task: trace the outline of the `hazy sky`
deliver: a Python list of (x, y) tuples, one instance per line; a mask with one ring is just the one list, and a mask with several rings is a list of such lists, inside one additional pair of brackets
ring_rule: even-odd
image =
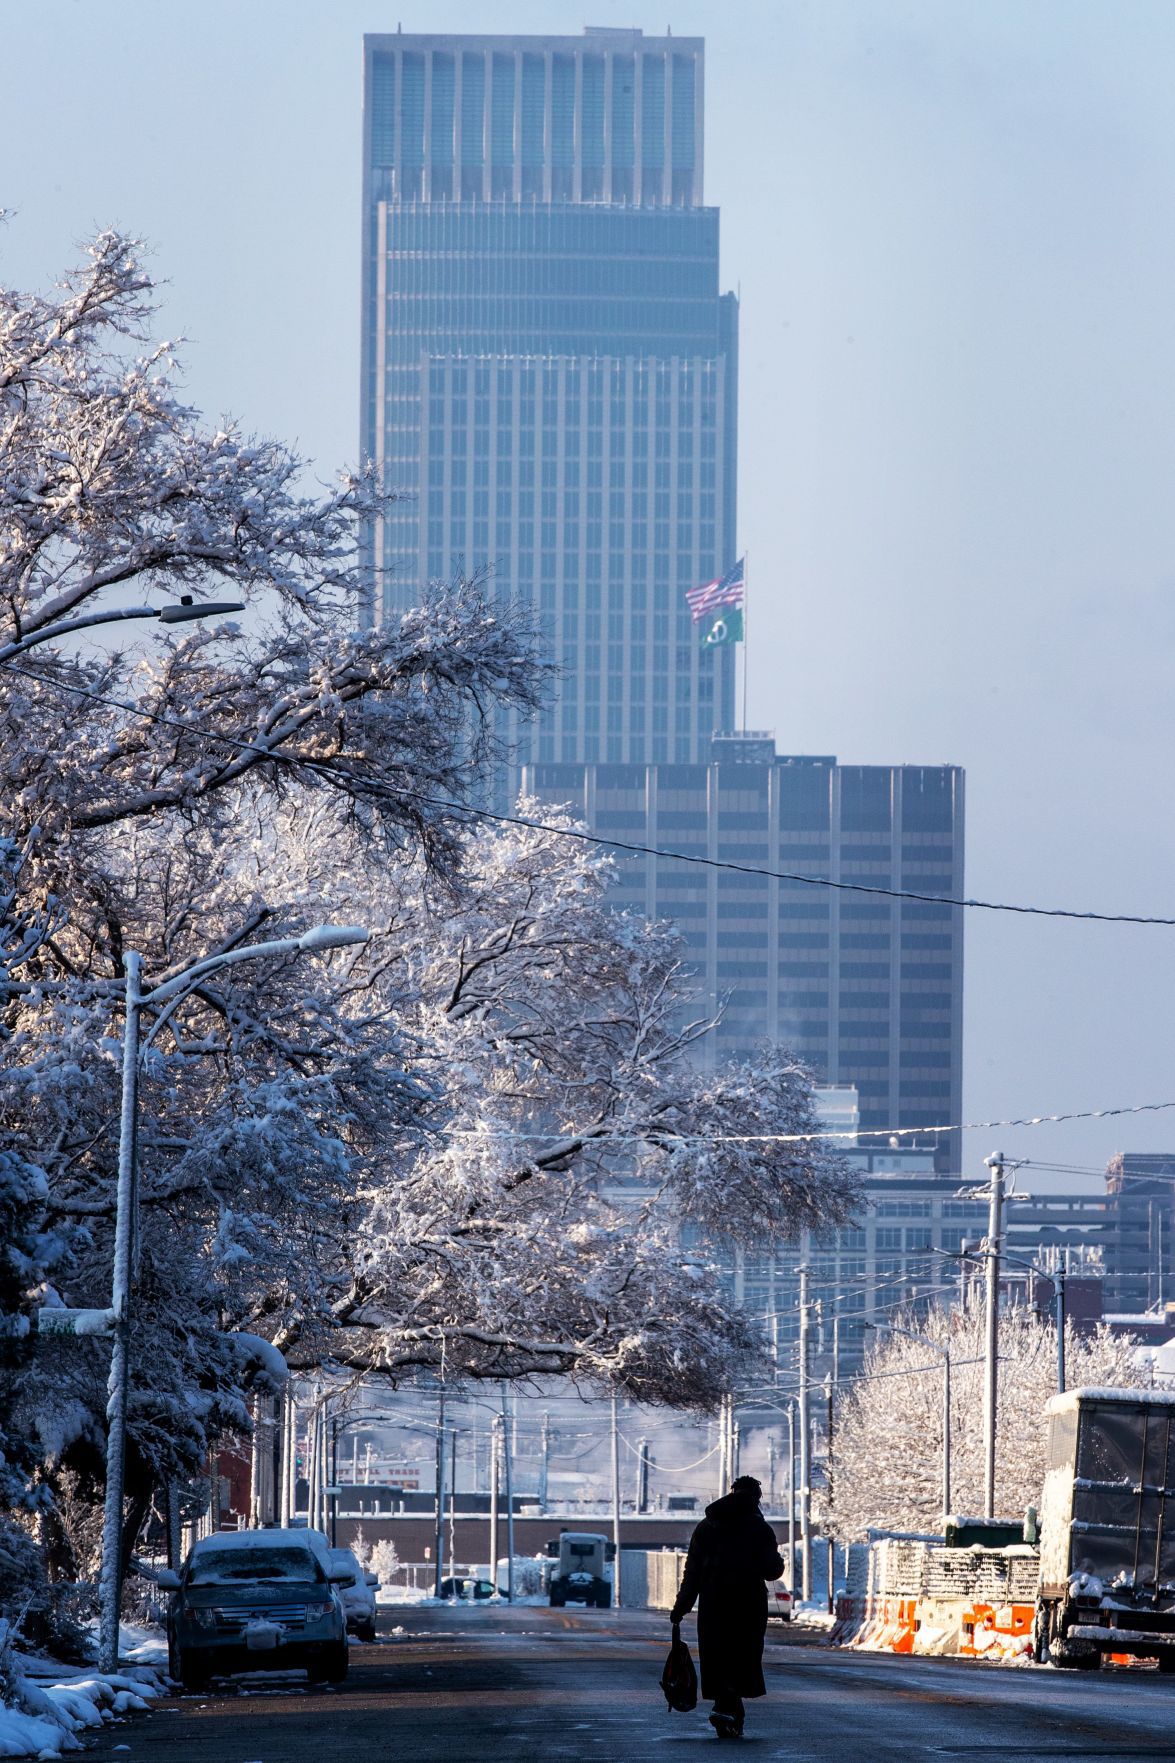
[[(1175, 8), (1163, 0), (746, 0), (720, 6), (684, 0), (667, 17), (674, 31), (707, 37), (706, 196), (722, 208), (724, 282), (742, 295), (741, 545), (750, 552), (750, 724), (776, 730), (781, 751), (833, 753), (850, 762), (960, 762), (968, 771), (968, 892), (983, 897), (1175, 916), (1171, 664), (1175, 635), (1175, 498), (1171, 485), (1175, 360), (1169, 337), (1175, 305)], [(192, 401), (295, 441), (327, 472), (356, 456), (361, 33), (381, 29), (571, 31), (593, 22), (664, 29), (667, 18), (625, 5), (435, 0), (414, 14), (367, 0), (44, 0), (23, 8), (8, 0), (2, 10), (7, 79), (0, 114), (0, 205), (15, 212), (0, 245), (5, 280), (43, 285), (93, 225), (114, 223), (149, 238), (166, 287), (161, 331), (184, 336)], [(1175, 1099), (1171, 1038), (1175, 930), (1053, 923), (970, 913), (967, 934), (965, 1112), (970, 1121)], [(969, 1168), (998, 1142), (1012, 1155), (1099, 1168), (1114, 1149), (1175, 1149), (1175, 1111), (1125, 1121), (981, 1132), (967, 1139)]]

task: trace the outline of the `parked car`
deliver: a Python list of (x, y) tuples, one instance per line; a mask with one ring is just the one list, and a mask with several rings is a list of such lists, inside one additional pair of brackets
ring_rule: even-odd
[(213, 1534), (195, 1543), (179, 1575), (164, 1571), (157, 1576), (160, 1587), (171, 1593), (166, 1620), (170, 1671), (188, 1690), (204, 1689), (212, 1678), (247, 1671), (305, 1669), (311, 1682), (342, 1683), (348, 1668), (345, 1614), (338, 1590), (347, 1576), (331, 1569), (305, 1530), (266, 1529)]
[(480, 1601), (496, 1596), (494, 1585), (488, 1580), (477, 1578), (448, 1577), (441, 1581), (441, 1597), (473, 1601)]
[(794, 1601), (793, 1593), (780, 1582), (776, 1583), (769, 1587), (768, 1617), (784, 1621), (792, 1620)]
[(374, 1643), (376, 1637), (376, 1592), (379, 1583), (377, 1575), (365, 1572), (352, 1550), (334, 1547), (330, 1552), (332, 1576), (336, 1573), (347, 1575), (339, 1583), (347, 1630), (362, 1640)]

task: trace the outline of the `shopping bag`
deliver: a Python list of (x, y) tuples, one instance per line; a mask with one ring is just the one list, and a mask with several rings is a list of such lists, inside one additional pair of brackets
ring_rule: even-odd
[(696, 1707), (698, 1695), (697, 1675), (689, 1649), (681, 1638), (680, 1624), (674, 1623), (672, 1627), (672, 1642), (661, 1678), (661, 1685), (670, 1710), (689, 1712)]

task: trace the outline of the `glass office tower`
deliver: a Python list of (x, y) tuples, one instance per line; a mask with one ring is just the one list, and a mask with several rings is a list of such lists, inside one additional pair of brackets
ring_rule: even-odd
[[(615, 903), (678, 925), (702, 1000), (725, 1011), (716, 1033), (703, 1044), (709, 1064), (753, 1057), (764, 1041), (783, 1043), (807, 1062), (818, 1083), (856, 1087), (862, 1132), (912, 1129), (900, 1147), (932, 1150), (940, 1172), (958, 1168), (959, 1136), (932, 1130), (962, 1118), (963, 909), (931, 900), (891, 898), (881, 889), (959, 898), (964, 887), (964, 776), (956, 766), (840, 766), (833, 757), (778, 756), (770, 735), (719, 736), (706, 764), (616, 765), (531, 765), (524, 776), (528, 792), (550, 804), (570, 804), (602, 836), (743, 868), (736, 870), (620, 852)], [(788, 873), (839, 882), (834, 890), (784, 876)]]
[[(499, 727), (522, 762), (696, 762), (734, 718), (733, 648), (701, 649), (683, 596), (734, 562), (737, 389), (737, 301), (719, 292), (717, 211), (703, 206), (703, 43), (609, 28), (574, 37), (372, 35), (365, 42), (362, 449), (402, 497), (370, 539), (374, 615), (416, 600), (423, 582), (491, 568), (495, 594), (528, 603), (562, 672), (556, 700), (533, 728)], [(517, 783), (517, 768), (498, 784), (504, 798)]]

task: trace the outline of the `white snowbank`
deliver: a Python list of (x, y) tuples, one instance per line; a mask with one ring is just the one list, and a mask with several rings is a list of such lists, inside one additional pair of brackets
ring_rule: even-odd
[(20, 1661), (24, 1710), (0, 1705), (0, 1757), (54, 1758), (83, 1748), (77, 1733), (98, 1727), (132, 1710), (147, 1710), (151, 1700), (165, 1692), (160, 1673), (149, 1667), (133, 1667), (123, 1672), (104, 1674), (84, 1667), (73, 1670), (50, 1661)]

